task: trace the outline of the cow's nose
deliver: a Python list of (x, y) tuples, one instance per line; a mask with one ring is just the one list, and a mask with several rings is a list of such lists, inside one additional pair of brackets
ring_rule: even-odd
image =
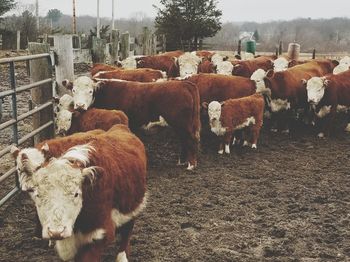
[(60, 129), (58, 133), (60, 135), (64, 136), (66, 133), (67, 132), (63, 129)]
[(50, 238), (51, 239), (58, 240), (63, 239), (63, 235), (66, 228), (67, 227), (62, 227), (55, 230), (50, 229), (50, 227), (48, 227), (47, 230), (48, 230), (48, 234)]
[(76, 106), (75, 110), (76, 109), (84, 109), (84, 104), (80, 103), (77, 103)]

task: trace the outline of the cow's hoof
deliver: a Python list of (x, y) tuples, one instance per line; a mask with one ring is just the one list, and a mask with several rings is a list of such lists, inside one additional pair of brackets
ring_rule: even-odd
[(244, 141), (243, 146), (244, 147), (249, 146), (249, 145), (248, 141)]
[(219, 152), (217, 153), (222, 155), (224, 151), (222, 150), (224, 149), (222, 149), (218, 151)]
[(186, 165), (186, 162), (181, 162), (181, 161), (179, 158), (177, 164), (178, 166), (182, 166)]
[(191, 170), (190, 171), (194, 170), (195, 166), (190, 163), (188, 163), (187, 170)]
[(319, 133), (318, 136), (318, 138), (324, 138), (324, 136), (325, 138), (324, 133)]
[(118, 253), (116, 260), (116, 262), (128, 262), (127, 255), (126, 257), (126, 253), (125, 251), (123, 252)]
[(230, 148), (228, 143), (226, 146), (225, 144), (225, 152), (226, 154), (230, 154)]
[(350, 132), (350, 124), (349, 122), (345, 129), (346, 132)]
[(272, 128), (271, 130), (270, 128), (270, 131), (276, 133), (278, 130), (276, 128)]
[(252, 149), (257, 149), (257, 145), (256, 144), (252, 144)]

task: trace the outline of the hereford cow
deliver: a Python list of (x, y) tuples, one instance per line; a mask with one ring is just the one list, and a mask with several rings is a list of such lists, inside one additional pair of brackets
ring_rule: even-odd
[(177, 57), (177, 58), (185, 53), (181, 50), (176, 50), (174, 51), (170, 51), (162, 53), (157, 54), (157, 56), (167, 56), (172, 58), (173, 57)]
[(208, 108), (209, 121), (211, 129), (211, 131), (217, 135), (222, 137), (222, 142), (220, 145), (218, 153), (222, 155), (225, 149), (225, 153), (230, 154), (230, 146), (233, 133), (237, 130), (246, 129), (244, 133), (253, 148), (257, 149), (257, 143), (261, 127), (263, 123), (264, 103), (264, 99), (262, 95), (258, 94), (236, 99), (230, 99), (223, 102), (213, 101), (208, 104), (203, 102), (204, 107)]
[[(350, 105), (350, 70), (337, 74), (329, 74), (323, 77), (314, 77), (308, 80), (307, 85), (307, 94), (308, 100), (318, 120), (318, 125), (317, 126), (319, 129), (318, 137), (322, 138), (323, 137), (329, 135), (330, 130), (333, 126), (335, 116), (337, 112), (348, 112)], [(348, 124), (345, 131), (350, 131), (350, 124)]]
[(76, 261), (101, 261), (101, 257), (105, 248), (114, 241), (116, 229), (121, 234), (121, 241), (116, 261), (128, 261), (130, 240), (136, 216), (144, 209), (146, 202), (146, 159), (145, 150), (142, 142), (123, 125), (116, 125), (107, 132), (97, 136), (91, 142), (70, 148), (67, 152), (58, 158), (53, 158), (45, 165), (36, 170), (32, 169), (24, 157), (23, 161), (24, 167), (30, 178), (32, 187), (31, 191), (42, 227), (42, 235), (44, 239), (56, 240), (56, 249), (61, 259), (65, 261), (74, 259)]
[(101, 71), (92, 76), (94, 77), (92, 78), (101, 79), (118, 79), (130, 81), (147, 82), (154, 82), (160, 79), (166, 78), (166, 73), (159, 70), (157, 70), (146, 68), (139, 68), (137, 69), (119, 69), (111, 71)]
[(72, 96), (68, 94), (64, 94), (62, 97), (58, 98), (59, 97), (55, 97), (54, 96), (53, 101), (56, 105), (55, 108), (55, 112), (59, 112), (61, 110), (69, 110), (73, 109), (74, 105), (73, 97)]
[(182, 77), (186, 77), (197, 73), (198, 71), (198, 67), (202, 60), (202, 59), (195, 54), (188, 52), (187, 52), (182, 55), (178, 57), (179, 72), (179, 76)]
[[(305, 84), (307, 80), (314, 76), (322, 76), (328, 73), (332, 72), (337, 63), (327, 59), (320, 60), (314, 60), (310, 62), (292, 67), (284, 71), (277, 72), (269, 71), (264, 79), (264, 83), (266, 88), (271, 95), (271, 99), (270, 108), (272, 113), (276, 113), (282, 111), (289, 113), (291, 109), (295, 110), (299, 108), (304, 109), (306, 113), (308, 109), (306, 86)], [(287, 126), (288, 117), (283, 117), (279, 123), (283, 125), (278, 127), (288, 134), (289, 130)]]
[(350, 69), (350, 65), (346, 64), (340, 64), (336, 66), (333, 71), (333, 74), (338, 74), (346, 71)]
[(175, 57), (171, 57), (164, 55), (157, 55), (155, 56), (145, 56), (136, 58), (136, 67), (139, 68), (149, 68), (159, 70), (166, 72), (168, 77), (178, 77), (179, 75), (179, 68), (177, 64), (177, 58)]
[(112, 71), (120, 69), (119, 67), (109, 65), (101, 63), (95, 63), (94, 65), (93, 63), (91, 70), (90, 68), (90, 73), (92, 77), (99, 72), (104, 71)]
[(216, 67), (211, 61), (207, 60), (203, 60), (198, 66), (198, 73), (215, 73), (216, 71)]
[(273, 62), (270, 57), (265, 56), (261, 56), (253, 59), (247, 60), (240, 60), (232, 61), (233, 67), (233, 75), (241, 76), (249, 78), (257, 69), (262, 69), (266, 71), (273, 69)]
[(65, 135), (69, 135), (78, 132), (84, 132), (96, 129), (101, 129), (106, 131), (110, 129), (113, 125), (118, 124), (123, 124), (128, 126), (128, 118), (125, 113), (119, 110), (109, 110), (92, 108), (82, 112), (78, 111), (61, 110), (57, 115), (56, 127), (59, 134)]
[(216, 53), (212, 51), (200, 50), (198, 51), (193, 51), (192, 53), (199, 57), (201, 57), (201, 58), (206, 60), (211, 61), (212, 56)]
[(61, 83), (72, 91), (73, 95), (75, 108), (86, 110), (90, 107), (109, 109), (118, 109), (122, 110), (128, 115), (131, 126), (138, 127), (151, 121), (156, 121), (161, 115), (171, 127), (173, 127), (180, 139), (181, 147), (180, 163), (187, 162), (189, 171), (197, 165), (197, 149), (199, 141), (200, 124), (199, 115), (199, 109), (200, 103), (198, 89), (195, 85), (187, 81), (174, 81), (150, 83), (144, 83), (112, 80), (108, 80), (97, 84), (87, 77), (80, 77), (72, 83), (67, 80)]

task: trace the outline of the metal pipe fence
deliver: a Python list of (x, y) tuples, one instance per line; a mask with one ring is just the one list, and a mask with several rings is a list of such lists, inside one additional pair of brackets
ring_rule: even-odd
[[(15, 70), (15, 63), (20, 62), (25, 62), (27, 66), (27, 70), (29, 70), (29, 61), (33, 60), (47, 58), (48, 67), (52, 66), (50, 54), (45, 52), (44, 54), (40, 54), (8, 58), (0, 59), (0, 65), (5, 64), (9, 64), (9, 70), (8, 75), (9, 77), (10, 89), (5, 91), (0, 91), (0, 116), (3, 115), (2, 112), (4, 105), (2, 100), (6, 97), (11, 97), (11, 119), (0, 124), (0, 132), (6, 128), (12, 127), (12, 141), (7, 141), (9, 145), (0, 150), (0, 160), (4, 159), (4, 156), (10, 152), (12, 145), (18, 146), (24, 143), (47, 128), (52, 128), (55, 119), (52, 119), (46, 123), (26, 134), (20, 138), (18, 130), (18, 123), (23, 120), (34, 115), (41, 111), (53, 106), (52, 101), (48, 101), (29, 109), (29, 111), (18, 116), (17, 99), (17, 95), (22, 92), (35, 88), (48, 83), (52, 83), (53, 79), (51, 78), (44, 79), (27, 85), (19, 86), (16, 85)], [(13, 196), (19, 191), (18, 175), (15, 166), (0, 175), (0, 189), (4, 182), (15, 175), (15, 183), (10, 191), (5, 193), (5, 196), (0, 196), (0, 207), (3, 205)]]

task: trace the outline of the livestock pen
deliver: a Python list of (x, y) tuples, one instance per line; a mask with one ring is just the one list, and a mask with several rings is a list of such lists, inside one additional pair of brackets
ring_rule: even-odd
[[(131, 261), (347, 261), (350, 257), (350, 246), (349, 211), (350, 195), (349, 156), (350, 136), (339, 127), (330, 138), (319, 140), (312, 128), (296, 122), (290, 135), (272, 133), (263, 127), (257, 150), (234, 147), (230, 155), (217, 155), (217, 138), (208, 132), (207, 127), (203, 127), (198, 167), (194, 172), (187, 172), (181, 167), (174, 166), (178, 144), (175, 134), (170, 128), (165, 128), (153, 135), (145, 135), (140, 130), (136, 133), (145, 144), (148, 157), (148, 187), (150, 194), (149, 203), (137, 222), (131, 242), (132, 246)], [(54, 249), (44, 240), (34, 238), (34, 224), (35, 209), (30, 198), (24, 192), (17, 195), (0, 210), (0, 261), (59, 261)], [(112, 245), (102, 260), (107, 262), (115, 261), (116, 247)], [(25, 74), (24, 66), (18, 74)]]

